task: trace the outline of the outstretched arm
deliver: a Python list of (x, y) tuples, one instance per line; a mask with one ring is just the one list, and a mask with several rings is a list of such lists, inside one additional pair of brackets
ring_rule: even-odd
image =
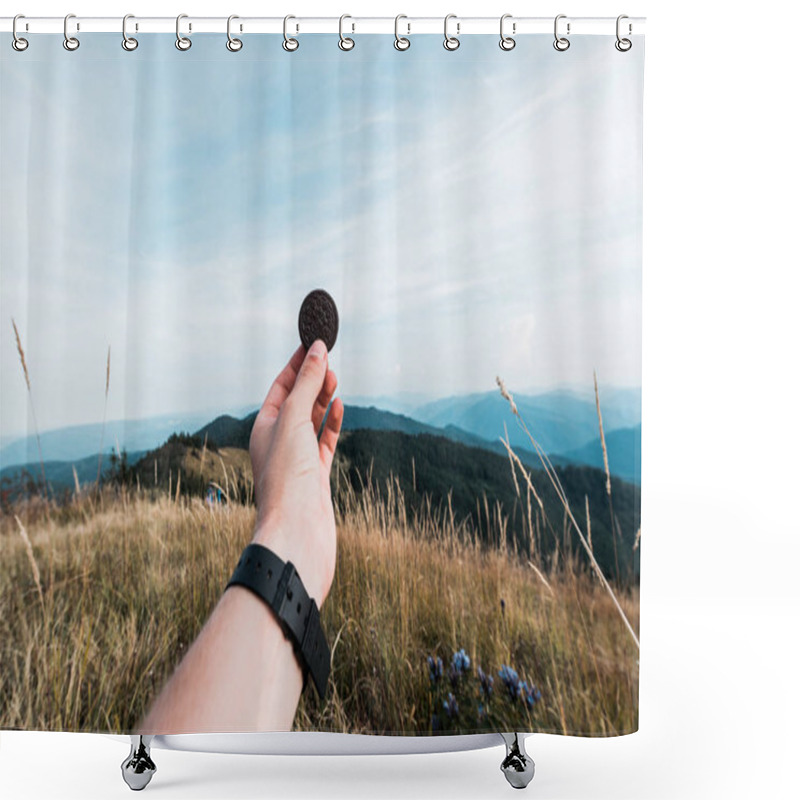
[[(285, 561), (292, 561), (311, 598), (321, 607), (332, 585), (336, 556), (336, 530), (330, 491), (330, 470), (344, 415), (341, 398), (334, 399), (321, 436), (317, 439), (326, 410), (338, 383), (334, 372), (328, 368), (326, 345), (318, 339), (306, 353), (301, 344), (271, 387), (255, 421), (249, 442), (258, 512), (253, 541), (268, 548)], [(235, 585), (225, 591), (205, 625), (138, 728), (139, 733), (217, 732), (290, 730), (302, 689), (302, 672), (290, 641), (285, 636), (273, 612), (249, 590)]]

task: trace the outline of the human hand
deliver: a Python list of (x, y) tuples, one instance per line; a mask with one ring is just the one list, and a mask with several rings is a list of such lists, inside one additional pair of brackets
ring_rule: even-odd
[(254, 423), (250, 438), (249, 449), (253, 471), (257, 516), (253, 541), (270, 549), (285, 561), (293, 563), (310, 596), (321, 606), (329, 591), (334, 575), (336, 555), (336, 529), (330, 487), (330, 470), (343, 419), (343, 403), (339, 396), (333, 401), (319, 443), (317, 437), (326, 409), (337, 386), (336, 374), (328, 368), (327, 349), (322, 340), (315, 340), (308, 352), (300, 345), (271, 387)]

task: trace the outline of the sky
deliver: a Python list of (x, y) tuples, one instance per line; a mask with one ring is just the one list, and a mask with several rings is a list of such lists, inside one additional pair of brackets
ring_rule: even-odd
[(339, 337), (330, 357), (342, 398), (417, 393), (430, 397), (495, 390), (497, 374), (513, 392), (531, 392), (566, 386), (591, 388), (593, 369), (604, 386), (641, 386), (642, 47), (620, 55), (610, 36), (576, 36), (568, 52), (557, 53), (549, 36), (521, 36), (514, 51), (502, 52), (495, 36), (465, 36), (458, 51), (447, 52), (438, 36), (417, 36), (405, 53), (394, 50), (391, 35), (361, 35), (353, 51), (339, 51), (336, 34), (305, 35), (296, 53), (285, 53), (277, 35), (246, 36), (242, 52), (231, 54), (217, 34), (196, 35), (190, 51), (178, 52), (171, 34), (147, 34), (132, 54), (121, 49), (118, 34), (88, 34), (73, 54), (62, 49), (62, 36), (36, 35), (25, 53), (0, 47), (0, 433), (3, 439), (32, 432), (32, 412), (11, 323), (16, 321), (25, 351), (39, 430), (103, 420), (107, 351), (111, 349), (108, 420), (257, 406), (299, 342), (296, 315), (310, 290), (323, 287), (336, 299), (340, 318)]

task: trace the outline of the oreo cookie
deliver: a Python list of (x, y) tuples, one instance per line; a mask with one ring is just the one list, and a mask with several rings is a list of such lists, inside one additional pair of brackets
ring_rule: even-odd
[(300, 310), (298, 323), (301, 342), (307, 351), (316, 339), (321, 339), (325, 342), (328, 352), (332, 350), (337, 337), (339, 324), (338, 312), (334, 301), (330, 294), (320, 288), (310, 292), (303, 301)]

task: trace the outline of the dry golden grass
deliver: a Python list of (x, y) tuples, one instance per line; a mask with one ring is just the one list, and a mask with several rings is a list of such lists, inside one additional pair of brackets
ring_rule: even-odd
[(14, 332), (18, 354), (27, 387), (34, 429), (36, 438), (43, 484), (45, 491), (45, 497), (47, 494), (47, 481), (45, 472), (40, 439), (33, 400), (30, 377), (24, 350), (18, 328), (14, 319), (12, 317), (12, 324)]
[[(496, 381), (503, 397), (508, 401), (520, 427), (528, 437), (539, 458), (545, 473), (561, 501), (566, 516), (571, 524), (586, 552), (595, 574), (607, 591), (632, 638), (638, 651), (639, 647), (638, 635), (611, 585), (604, 574), (594, 555), (593, 549), (587, 540), (573, 514), (565, 492), (558, 476), (550, 460), (530, 431), (524, 420), (519, 413), (512, 394), (508, 390), (501, 378), (497, 376)], [(520, 462), (519, 466), (529, 488), (534, 491), (530, 476)], [(609, 504), (616, 558), (616, 535), (614, 529), (615, 521), (612, 504)], [(602, 418), (600, 414), (596, 377), (595, 378), (595, 391), (602, 439)], [(608, 465), (606, 460), (608, 495), (610, 502), (610, 476), (607, 470)], [(565, 535), (570, 529), (565, 526)], [(617, 575), (619, 575), (619, 567), (617, 562)], [(587, 525), (589, 523), (587, 505)]]
[[(335, 583), (323, 610), (324, 625), (332, 642), (332, 686), (322, 707), (311, 692), (302, 698), (294, 724), (297, 729), (420, 734), (431, 731), (532, 730), (582, 734), (620, 734), (638, 728), (638, 590), (614, 591), (594, 560), (587, 500), (587, 543), (564, 497), (565, 513), (586, 549), (598, 582), (573, 554), (554, 559), (546, 572), (534, 545), (544, 507), (530, 474), (510, 447), (507, 432), (505, 441), (517, 495), (522, 499), (517, 468), (526, 487), (528, 538), (526, 551), (509, 550), (506, 516), (498, 505), (491, 515), (484, 496), (486, 524), (481, 542), (473, 526), (455, 521), (451, 504), (441, 513), (428, 502), (411, 517), (397, 482), (389, 481), (382, 495), (366, 476), (356, 493), (337, 456), (334, 478), (339, 549)], [(47, 496), (31, 497), (0, 520), (0, 728), (126, 732), (134, 728), (201, 628), (218, 598), (255, 522), (250, 488), (239, 497), (239, 481), (250, 468), (245, 451), (210, 453), (205, 446), (196, 457), (198, 474), (213, 473), (230, 504), (211, 509), (197, 498), (182, 497), (180, 471), (173, 488), (172, 469), (158, 486), (158, 461), (153, 462), (153, 487), (113, 488), (82, 490), (76, 476), (73, 502), (59, 507)], [(471, 672), (452, 686), (446, 675), (434, 684), (428, 675), (427, 656), (442, 657), (446, 670), (453, 653), (464, 647), (472, 661)], [(497, 673), (506, 664), (542, 694), (532, 709), (508, 697)], [(557, 477), (520, 417), (512, 396), (498, 377), (499, 388), (542, 459), (546, 473), (561, 497)], [(475, 675), (479, 666), (496, 679), (492, 698), (482, 695)], [(443, 698), (452, 689), (460, 710), (453, 718), (443, 713)], [(30, 379), (19, 333), (14, 322), (18, 351), (33, 409)], [(595, 377), (595, 392), (607, 477), (608, 465)], [(106, 403), (110, 380), (110, 347), (106, 367)]]
[[(371, 489), (357, 496), (348, 485), (340, 494), (345, 520), (340, 527), (340, 555), (330, 606), (325, 608), (326, 629), (332, 638), (340, 635), (333, 661), (334, 695), (325, 709), (317, 709), (312, 696), (301, 708), (299, 727), (319, 727), (356, 732), (382, 732), (429, 731), (432, 713), (438, 713), (442, 726), (468, 732), (485, 728), (542, 730), (581, 733), (620, 733), (636, 730), (636, 651), (607, 596), (577, 567), (569, 574), (553, 575), (543, 583), (518, 554), (480, 544), (468, 526), (453, 528), (447, 516), (437, 519), (427, 512), (420, 520), (406, 517), (402, 494), (396, 485), (388, 485), (384, 501)], [(450, 686), (433, 690), (424, 658), (429, 654), (442, 656), (446, 669), (453, 652), (463, 647), (473, 661), (473, 677), (478, 665), (495, 675), (495, 692), (483, 726), (477, 722), (478, 681), (472, 677), (456, 693), (461, 712), (458, 720), (446, 720), (437, 702)], [(505, 663), (542, 690), (543, 700), (530, 712), (506, 699), (496, 671)], [(639, 602), (633, 595), (626, 599), (632, 614)]]
[[(520, 729), (583, 734), (617, 734), (636, 731), (638, 715), (638, 652), (609, 594), (576, 560), (564, 561), (545, 574), (529, 553), (508, 552), (502, 518), (498, 520), (489, 545), (479, 543), (472, 527), (426, 505), (421, 515), (409, 517), (397, 484), (389, 484), (382, 499), (373, 486), (357, 493), (336, 464), (334, 478), (339, 549), (335, 583), (323, 610), (323, 622), (333, 649), (332, 685), (322, 708), (311, 691), (302, 698), (295, 723), (297, 729), (354, 732), (426, 733), (436, 713), (444, 730)], [(198, 499), (144, 489), (115, 493), (107, 488), (103, 496), (85, 493), (61, 509), (19, 508), (20, 524), (0, 519), (0, 728), (126, 732), (133, 729), (213, 609), (254, 524), (254, 508), (233, 503), (212, 509)], [(435, 687), (428, 678), (427, 655), (442, 656), (446, 671), (452, 653), (463, 647), (473, 661), (471, 674), (457, 691), (460, 715), (450, 721), (442, 712), (441, 700), (450, 688), (446, 677)], [(531, 711), (507, 698), (496, 671), (505, 663), (542, 691), (542, 699)], [(478, 665), (495, 676), (494, 696), (478, 722)], [(638, 590), (616, 597), (628, 619), (638, 628)]]

